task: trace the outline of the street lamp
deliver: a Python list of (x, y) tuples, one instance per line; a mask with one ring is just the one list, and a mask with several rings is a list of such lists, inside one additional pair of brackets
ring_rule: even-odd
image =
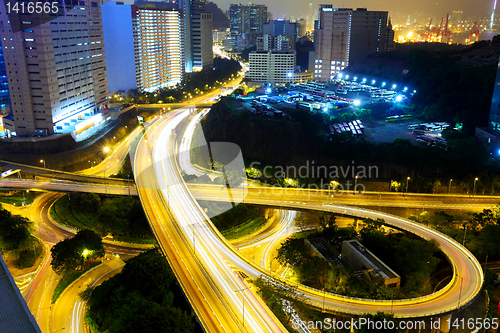
[(453, 180), (451, 179), (450, 178), (449, 185), (449, 195), (451, 195), (451, 185)]
[(408, 189), (410, 177), (407, 177), (407, 183), (406, 192), (408, 195)]
[(477, 176), (474, 180), (473, 193), (473, 195), (475, 195), (475, 191), (476, 183), (478, 179)]
[(357, 183), (358, 176), (356, 174), (355, 179), (354, 194), (355, 195), (356, 195), (356, 191)]
[[(105, 173), (105, 168), (103, 171), (104, 180), (105, 188), (105, 195), (107, 195), (107, 183)], [(109, 146), (108, 148), (107, 146), (103, 149), (105, 153), (108, 153), (110, 151)]]
[(43, 160), (40, 160), (40, 163), (43, 163), (44, 167), (45, 170), (46, 168), (46, 164), (45, 160), (41, 159)]

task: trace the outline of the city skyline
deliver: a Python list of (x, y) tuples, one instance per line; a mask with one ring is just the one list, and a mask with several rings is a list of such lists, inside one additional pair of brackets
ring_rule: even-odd
[[(474, 3), (465, 0), (447, 1), (437, 1), (425, 0), (417, 2), (396, 2), (388, 0), (378, 0), (374, 1), (360, 0), (326, 1), (310, 1), (306, 2), (298, 0), (289, 0), (285, 8), (280, 1), (273, 0), (269, 1), (256, 2), (255, 4), (263, 4), (268, 7), (268, 11), (272, 13), (274, 19), (289, 18), (293, 17), (298, 18), (307, 16), (309, 13), (309, 4), (312, 3), (316, 17), (320, 4), (331, 4), (335, 7), (342, 8), (366, 8), (370, 10), (381, 11), (389, 11), (389, 16), (398, 15), (409, 15), (412, 21), (411, 16), (418, 13), (420, 15), (424, 14), (430, 17), (439, 17), (444, 16), (448, 13), (450, 14), (454, 11), (463, 11), (465, 18), (471, 16), (490, 16), (495, 1), (490, 1), (478, 3)], [(231, 0), (215, 0), (214, 3), (224, 11), (229, 9), (229, 4), (234, 4), (245, 3)]]

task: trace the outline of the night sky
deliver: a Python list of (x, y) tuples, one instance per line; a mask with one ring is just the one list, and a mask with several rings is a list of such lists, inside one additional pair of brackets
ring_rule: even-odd
[[(477, 1), (465, 0), (445, 0), (441, 1), (421, 0), (404, 0), (400, 1), (390, 0), (344, 0), (330, 1), (300, 0), (255, 0), (251, 3), (260, 4), (266, 4), (268, 8), (273, 14), (274, 19), (279, 18), (295, 16), (296, 18), (309, 13), (309, 3), (313, 3), (313, 8), (317, 12), (319, 3), (332, 4), (336, 7), (341, 7), (354, 8), (363, 7), (369, 10), (379, 10), (388, 11), (390, 16), (404, 16), (411, 15), (416, 14), (415, 17), (433, 17), (438, 18), (454, 11), (463, 10), (463, 18), (479, 15), (483, 17), (490, 17), (494, 0), (481, 0)], [(229, 0), (212, 0), (223, 10), (227, 10), (230, 3), (239, 3), (246, 4), (249, 2)], [(497, 16), (500, 15), (497, 11)]]

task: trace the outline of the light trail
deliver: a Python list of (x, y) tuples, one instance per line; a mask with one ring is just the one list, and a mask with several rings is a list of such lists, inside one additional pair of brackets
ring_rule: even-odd
[[(425, 239), (433, 239), (437, 241), (441, 249), (450, 261), (455, 274), (451, 282), (444, 288), (435, 293), (414, 299), (391, 301), (379, 301), (346, 297), (324, 292), (300, 285), (297, 290), (310, 300), (310, 304), (320, 307), (324, 296), (325, 300), (325, 308), (335, 311), (354, 314), (358, 314), (392, 309), (395, 317), (422, 317), (447, 313), (467, 304), (479, 293), (483, 280), (483, 271), (477, 260), (469, 251), (460, 244), (449, 237), (435, 230), (402, 218), (387, 214), (359, 208), (344, 206), (329, 205), (300, 202), (294, 203), (287, 201), (287, 197), (278, 195), (269, 196), (265, 199), (261, 196), (247, 197), (244, 202), (284, 207), (330, 211), (366, 218), (382, 218), (389, 224), (418, 235)], [(228, 261), (251, 277), (255, 276), (257, 270), (262, 275), (277, 280), (281, 279), (244, 258), (229, 244), (221, 239), (219, 243), (215, 240), (211, 243), (218, 247), (219, 251), (225, 255)], [(206, 200), (225, 200), (222, 198), (215, 198), (209, 192), (206, 196)], [(459, 294), (464, 297), (458, 302)], [(236, 193), (238, 189), (231, 189)], [(460, 276), (460, 284), (457, 277)]]
[(492, 32), (493, 28), (493, 26), (495, 14), (496, 9), (497, 5), (497, 0), (495, 0), (494, 3), (493, 10), (491, 15), (490, 28), (490, 32)]

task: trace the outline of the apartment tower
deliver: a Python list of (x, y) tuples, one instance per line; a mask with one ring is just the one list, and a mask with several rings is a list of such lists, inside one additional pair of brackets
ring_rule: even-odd
[(65, 15), (59, 16), (50, 21), (40, 24), (37, 14), (24, 14), (21, 22), (14, 22), (22, 25), (21, 30), (13, 29), (3, 2), (0, 6), (0, 38), (10, 98), (10, 105), (7, 116), (3, 118), (5, 132), (8, 136), (47, 135), (60, 132), (70, 131), (73, 125), (98, 111), (107, 104), (108, 90), (107, 84), (105, 51), (104, 51), (100, 1), (79, 0), (76, 5), (69, 7)]

